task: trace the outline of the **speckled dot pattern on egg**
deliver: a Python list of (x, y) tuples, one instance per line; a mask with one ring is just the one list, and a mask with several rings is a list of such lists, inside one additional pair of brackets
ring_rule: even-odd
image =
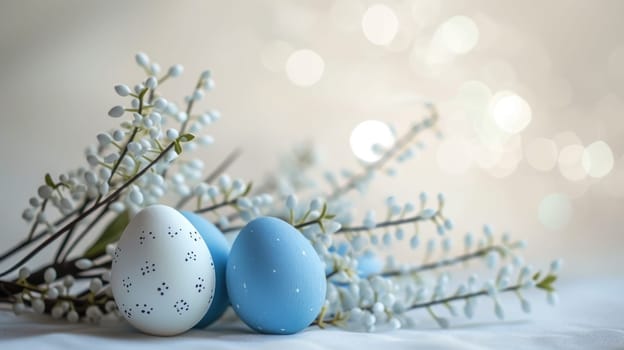
[(311, 244), (293, 227), (280, 219), (268, 217), (260, 217), (250, 222), (240, 232), (232, 247), (226, 270), (227, 287), (231, 303), (238, 316), (249, 326), (258, 332), (276, 334), (292, 334), (304, 329), (316, 318), (325, 300), (326, 282), (323, 264)]
[(192, 224), (175, 209), (162, 205), (155, 205), (146, 208), (135, 215), (124, 232), (113, 255), (111, 282), (114, 297), (121, 313), (133, 326), (146, 333), (164, 336), (179, 334), (191, 328), (204, 316), (212, 301), (215, 288), (215, 275), (214, 264), (207, 246)]

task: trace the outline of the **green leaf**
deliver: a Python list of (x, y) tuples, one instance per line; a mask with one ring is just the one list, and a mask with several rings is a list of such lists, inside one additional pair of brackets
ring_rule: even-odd
[(49, 173), (46, 173), (45, 178), (45, 182), (47, 186), (54, 188), (56, 188), (56, 185), (55, 185), (51, 176)]
[(252, 182), (249, 182), (246, 187), (246, 188), (242, 194), (241, 195), (241, 196), (245, 196), (249, 194), (252, 188), (253, 184)]
[(327, 203), (324, 203), (320, 214), (319, 217), (321, 219), (325, 218), (325, 216), (327, 213), (328, 206), (327, 208)]
[(182, 153), (182, 148), (179, 141), (177, 140), (175, 141), (174, 142), (174, 149), (175, 151), (178, 155)]
[(108, 244), (116, 242), (120, 237), (123, 231), (127, 225), (129, 221), (129, 214), (126, 210), (115, 218), (109, 224), (104, 230), (98, 239), (94, 242), (92, 246), (88, 248), (84, 254), (84, 257), (89, 258), (94, 258), (99, 256), (105, 253), (106, 247)]
[(535, 282), (536, 281), (540, 278), (541, 271), (540, 273), (539, 271), (535, 273), (532, 278)]
[(181, 135), (178, 138), (179, 141), (183, 142), (187, 142), (192, 141), (195, 137), (195, 136), (189, 133)]
[(536, 285), (536, 287), (542, 289), (546, 290), (550, 292), (554, 291), (553, 283), (557, 280), (557, 276), (555, 275), (547, 275), (543, 280)]

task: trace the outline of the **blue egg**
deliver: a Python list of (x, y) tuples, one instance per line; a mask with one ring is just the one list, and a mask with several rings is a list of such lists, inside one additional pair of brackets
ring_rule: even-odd
[(207, 245), (215, 265), (215, 290), (213, 300), (207, 312), (204, 316), (195, 326), (197, 328), (203, 328), (211, 324), (222, 316), (226, 309), (229, 303), (225, 278), (226, 274), (226, 267), (230, 249), (229, 245), (222, 232), (210, 222), (205, 219), (201, 216), (189, 211), (181, 211), (181, 213), (197, 230)]
[(368, 249), (365, 253), (357, 258), (358, 263), (357, 268), (358, 275), (363, 278), (365, 278), (375, 274), (379, 274), (383, 268), (383, 264), (379, 257), (373, 252)]
[(228, 292), (233, 309), (248, 326), (261, 333), (278, 334), (290, 334), (295, 333), (309, 326), (319, 313), (325, 300), (326, 292), (326, 281), (323, 264), (309, 241), (295, 228), (282, 220), (270, 217), (259, 217), (248, 223), (240, 232), (233, 244), (227, 266), (226, 276)]

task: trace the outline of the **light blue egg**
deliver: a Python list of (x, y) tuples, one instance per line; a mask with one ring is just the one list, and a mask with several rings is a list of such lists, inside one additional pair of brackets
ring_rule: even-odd
[(222, 232), (210, 222), (201, 216), (189, 211), (181, 211), (181, 213), (197, 230), (207, 245), (215, 265), (215, 289), (213, 301), (204, 317), (197, 323), (196, 328), (203, 328), (211, 324), (222, 316), (226, 309), (229, 303), (225, 278), (226, 272), (226, 267), (230, 249), (229, 245)]
[(259, 217), (250, 222), (241, 230), (232, 247), (226, 270), (227, 287), (232, 307), (239, 317), (251, 328), (261, 333), (280, 334), (290, 334), (295, 333), (309, 326), (319, 313), (324, 302), (326, 293), (326, 281), (323, 264), (309, 241), (295, 228), (282, 220), (270, 217)]
[(363, 278), (365, 278), (375, 274), (379, 274), (383, 268), (383, 264), (379, 257), (372, 251), (368, 250), (362, 255), (357, 258), (358, 263), (357, 268), (358, 275)]

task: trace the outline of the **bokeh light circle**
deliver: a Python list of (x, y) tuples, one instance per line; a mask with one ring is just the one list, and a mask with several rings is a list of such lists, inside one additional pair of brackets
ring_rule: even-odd
[(398, 32), (399, 26), (399, 21), (394, 11), (386, 5), (380, 4), (374, 4), (367, 9), (362, 19), (362, 29), (365, 36), (371, 43), (382, 46), (390, 44)]
[(527, 102), (520, 96), (512, 92), (505, 91), (496, 94), (492, 100), (490, 110), (492, 116), (497, 126), (502, 130), (508, 133), (513, 134), (518, 133), (525, 129), (529, 124), (532, 118), (532, 113), (531, 108)]
[(352, 151), (357, 158), (365, 162), (370, 163), (377, 161), (381, 158), (381, 154), (374, 151), (375, 145), (380, 145), (383, 149), (387, 149), (393, 146), (395, 141), (395, 136), (391, 129), (386, 123), (376, 120), (367, 120), (357, 125), (353, 130), (350, 137), (350, 144)]
[(472, 50), (477, 45), (479, 38), (479, 30), (476, 24), (471, 18), (464, 16), (454, 16), (445, 21), (438, 29), (434, 35), (434, 40), (437, 45), (441, 45), (451, 53), (457, 55), (465, 54)]
[(323, 74), (325, 65), (321, 56), (312, 50), (307, 49), (303, 49), (294, 52), (289, 56), (286, 65), (286, 73), (291, 82), (299, 86), (309, 86), (313, 85), (319, 81)]
[(582, 156), (582, 166), (589, 176), (595, 178), (600, 178), (605, 176), (610, 173), (614, 165), (614, 158), (611, 149), (607, 143), (600, 140), (588, 145), (585, 149)]

